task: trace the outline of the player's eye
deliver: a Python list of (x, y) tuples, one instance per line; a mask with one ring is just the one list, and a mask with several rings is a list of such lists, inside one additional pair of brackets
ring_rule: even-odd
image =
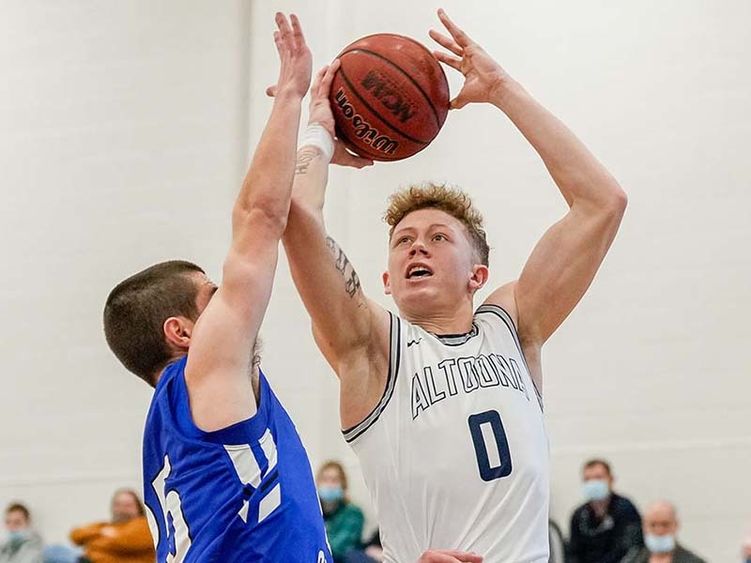
[(443, 241), (448, 240), (446, 236), (444, 234), (440, 233), (436, 233), (433, 237), (433, 240), (436, 241)]

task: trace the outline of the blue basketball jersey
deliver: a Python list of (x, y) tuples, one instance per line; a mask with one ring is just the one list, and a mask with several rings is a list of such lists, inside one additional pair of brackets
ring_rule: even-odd
[(167, 366), (159, 380), (146, 421), (143, 450), (145, 501), (157, 552), (157, 563), (210, 563), (290, 562), (331, 563), (332, 558), (326, 539), (323, 521), (310, 464), (296, 428), (271, 389), (264, 375), (260, 373), (260, 399), (257, 413), (251, 418), (215, 432), (204, 432), (193, 424), (184, 372), (187, 357)]

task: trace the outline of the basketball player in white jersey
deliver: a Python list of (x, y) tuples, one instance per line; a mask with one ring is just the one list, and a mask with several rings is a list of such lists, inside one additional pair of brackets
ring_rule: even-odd
[(436, 53), (436, 58), (465, 75), (464, 86), (451, 105), (455, 110), (471, 103), (491, 103), (505, 113), (538, 152), (570, 210), (542, 236), (517, 279), (498, 287), (476, 311), (472, 297), (488, 280), (488, 248), (480, 216), (464, 193), (441, 186), (415, 187), (393, 195), (385, 218), (390, 226), (388, 270), (382, 275), (386, 292), (393, 297), (400, 315), (389, 313), (364, 295), (352, 264), (325, 230), (322, 211), (329, 160), (357, 166), (368, 164), (333, 144), (334, 125), (328, 102), (328, 83), (313, 95), (309, 128), (300, 150), (289, 219), (284, 242), (295, 282), (312, 319), (315, 340), (341, 381), (340, 414), (344, 435), (361, 460), (364, 476), (377, 511), (386, 562), (414, 561), (426, 547), (474, 551), (493, 563), (548, 562), (549, 459), (542, 409), (541, 348), (586, 292), (615, 236), (626, 206), (626, 195), (608, 172), (563, 124), (538, 103), (442, 11), (438, 13), (451, 37), (432, 31), (431, 37), (453, 54)]

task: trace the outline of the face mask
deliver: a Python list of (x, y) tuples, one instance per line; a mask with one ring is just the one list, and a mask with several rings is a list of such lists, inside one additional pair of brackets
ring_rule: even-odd
[(650, 534), (646, 534), (644, 538), (645, 544), (651, 553), (667, 553), (672, 552), (675, 548), (675, 539), (673, 535), (665, 535), (661, 536)]
[(331, 503), (337, 502), (342, 500), (344, 496), (343, 490), (341, 486), (333, 486), (323, 485), (318, 488), (319, 497), (322, 502)]
[(584, 498), (588, 501), (598, 501), (606, 499), (610, 493), (608, 483), (604, 480), (591, 479), (586, 481), (585, 481), (582, 487), (582, 491)]
[(26, 530), (20, 530), (16, 531), (8, 531), (8, 543), (13, 546), (17, 546), (21, 544), (28, 539), (29, 535)]

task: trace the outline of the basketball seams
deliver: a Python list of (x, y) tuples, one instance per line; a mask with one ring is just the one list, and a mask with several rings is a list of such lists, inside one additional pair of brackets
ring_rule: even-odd
[[(434, 105), (432, 100), (418, 82), (414, 80), (411, 75), (402, 68), (382, 55), (374, 51), (358, 47), (342, 53), (337, 57), (341, 60), (347, 54), (360, 52), (374, 57), (387, 64), (401, 73), (413, 84), (427, 102), (435, 119), (437, 127), (436, 135), (442, 126), (442, 122)], [(445, 74), (442, 70), (440, 74), (446, 82)], [(343, 74), (343, 61), (340, 70)], [(404, 136), (409, 138), (407, 135)], [(423, 47), (423, 49), (428, 50)]]
[(400, 135), (406, 139), (417, 144), (423, 145), (422, 149), (429, 144), (435, 136), (426, 142), (415, 138), (395, 127), (370, 105), (356, 89), (341, 67), (337, 73), (340, 74), (352, 94), (358, 98), (363, 103), (370, 113), (376, 117), (387, 127)]

